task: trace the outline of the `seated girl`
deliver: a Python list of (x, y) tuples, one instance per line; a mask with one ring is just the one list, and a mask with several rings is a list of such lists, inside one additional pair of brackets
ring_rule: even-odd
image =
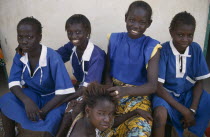
[[(85, 137), (100, 137), (110, 137), (114, 134), (113, 133), (110, 128), (112, 127), (116, 127), (117, 126), (129, 118), (134, 116), (136, 115), (140, 115), (144, 117), (149, 121), (145, 116), (149, 116), (150, 120), (152, 119), (148, 112), (138, 109), (136, 109), (136, 110), (121, 116), (114, 119), (115, 110), (117, 102), (114, 99), (106, 89), (108, 88), (107, 86), (103, 86), (99, 84), (95, 83), (92, 83), (84, 90), (83, 95), (83, 100), (81, 101), (77, 101), (76, 105), (68, 108), (66, 113), (69, 113), (71, 117), (64, 117), (61, 127), (58, 134), (57, 133), (57, 137), (74, 137), (78, 136)], [(79, 111), (75, 111), (75, 109), (79, 109), (77, 108), (81, 109)], [(71, 118), (74, 119), (72, 123), (68, 121), (72, 121)], [(79, 112), (79, 115), (75, 114)], [(65, 125), (65, 124), (69, 124), (70, 125)]]
[(161, 51), (161, 56), (159, 64), (159, 71), (158, 86), (156, 94), (153, 99), (154, 117), (153, 133), (153, 137), (164, 137), (165, 124), (166, 124), (168, 118), (171, 125), (175, 127), (179, 137), (183, 137), (183, 131), (186, 127), (192, 132), (198, 136), (202, 137), (207, 126), (210, 118), (210, 96), (207, 92), (202, 89), (202, 80), (210, 77), (210, 74), (204, 57), (201, 48), (199, 44), (193, 42), (193, 38), (196, 25), (195, 18), (189, 13), (185, 11), (177, 14), (172, 20), (169, 29), (172, 40), (163, 44)]
[(4, 95), (0, 99), (0, 107), (2, 114), (3, 125), (6, 137), (15, 137), (15, 123), (17, 123), (24, 129), (38, 132), (46, 137), (56, 136), (56, 134), (64, 112), (65, 112), (66, 104), (58, 105), (69, 94), (75, 92), (74, 88), (72, 84), (64, 64), (59, 54), (53, 50), (41, 44), (40, 43), (42, 36), (42, 27), (40, 22), (36, 19), (32, 17), (26, 17), (19, 22), (17, 26), (17, 38), (19, 46), (24, 54), (23, 56), (16, 54), (14, 58), (12, 67), (10, 72), (9, 83), (10, 92)]
[[(97, 81), (99, 83), (101, 82), (103, 70), (105, 63), (105, 52), (97, 46), (95, 45), (90, 41), (91, 27), (90, 21), (84, 15), (80, 14), (74, 14), (66, 21), (65, 30), (67, 31), (67, 35), (70, 42), (59, 48), (57, 51), (60, 55), (62, 58), (64, 62), (70, 61), (72, 68), (73, 74), (75, 77), (77, 81), (78, 82), (74, 85), (77, 90), (76, 94), (70, 96), (63, 102), (67, 102), (82, 95), (82, 89), (88, 85), (91, 82)], [(21, 49), (16, 50), (20, 53), (21, 53)]]

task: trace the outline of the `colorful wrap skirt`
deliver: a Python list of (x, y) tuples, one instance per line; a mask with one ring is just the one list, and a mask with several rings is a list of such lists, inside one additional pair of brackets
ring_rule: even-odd
[[(151, 121), (148, 123), (143, 117), (139, 116), (135, 116), (130, 118), (113, 130), (114, 134), (114, 136), (119, 137), (149, 137), (151, 134), (152, 121)], [(151, 113), (151, 105), (150, 98), (147, 96), (125, 96), (118, 102), (117, 111), (117, 115), (120, 115), (125, 114), (132, 111), (136, 109), (141, 109)], [(114, 85), (117, 86), (134, 87), (134, 85), (132, 85), (126, 84), (118, 80), (113, 78)]]

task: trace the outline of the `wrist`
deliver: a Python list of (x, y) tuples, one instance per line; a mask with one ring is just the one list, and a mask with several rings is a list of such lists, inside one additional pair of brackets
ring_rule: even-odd
[(190, 111), (195, 115), (196, 114), (196, 110), (192, 108), (189, 108)]

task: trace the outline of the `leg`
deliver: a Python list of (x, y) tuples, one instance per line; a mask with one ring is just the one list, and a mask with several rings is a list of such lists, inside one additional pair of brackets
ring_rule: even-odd
[(7, 117), (2, 113), (1, 114), (2, 120), (4, 132), (5, 133), (5, 137), (15, 137), (15, 122)]
[(159, 106), (154, 109), (153, 118), (154, 119), (153, 123), (152, 136), (155, 137), (164, 137), (165, 129), (165, 127), (167, 119), (167, 110), (166, 108), (162, 106)]
[(58, 132), (56, 136), (57, 137), (63, 137), (67, 135), (68, 133), (68, 131), (73, 121), (72, 122), (72, 118), (71, 113), (65, 113), (62, 121)]

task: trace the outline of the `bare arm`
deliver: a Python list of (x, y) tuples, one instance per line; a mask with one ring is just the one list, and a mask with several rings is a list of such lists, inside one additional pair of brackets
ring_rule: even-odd
[[(134, 87), (118, 87), (120, 86), (113, 87), (108, 89), (108, 91), (110, 91), (112, 96), (116, 96), (116, 98), (122, 98), (122, 97), (127, 95), (134, 96), (144, 96), (149, 95), (155, 92), (155, 91), (157, 87), (158, 71), (158, 65), (160, 54), (159, 50), (158, 50), (154, 57), (151, 58), (148, 64), (147, 76), (148, 82), (145, 84), (140, 86)], [(117, 96), (114, 91), (117, 90), (119, 91), (119, 94)]]
[(196, 82), (194, 87), (193, 90), (193, 100), (190, 108), (195, 109), (193, 110), (197, 110), (197, 109), (200, 99), (202, 92), (202, 80)]
[(106, 60), (105, 69), (105, 84), (108, 85), (113, 85), (113, 83), (112, 79), (110, 75), (110, 62), (109, 51), (106, 56)]

